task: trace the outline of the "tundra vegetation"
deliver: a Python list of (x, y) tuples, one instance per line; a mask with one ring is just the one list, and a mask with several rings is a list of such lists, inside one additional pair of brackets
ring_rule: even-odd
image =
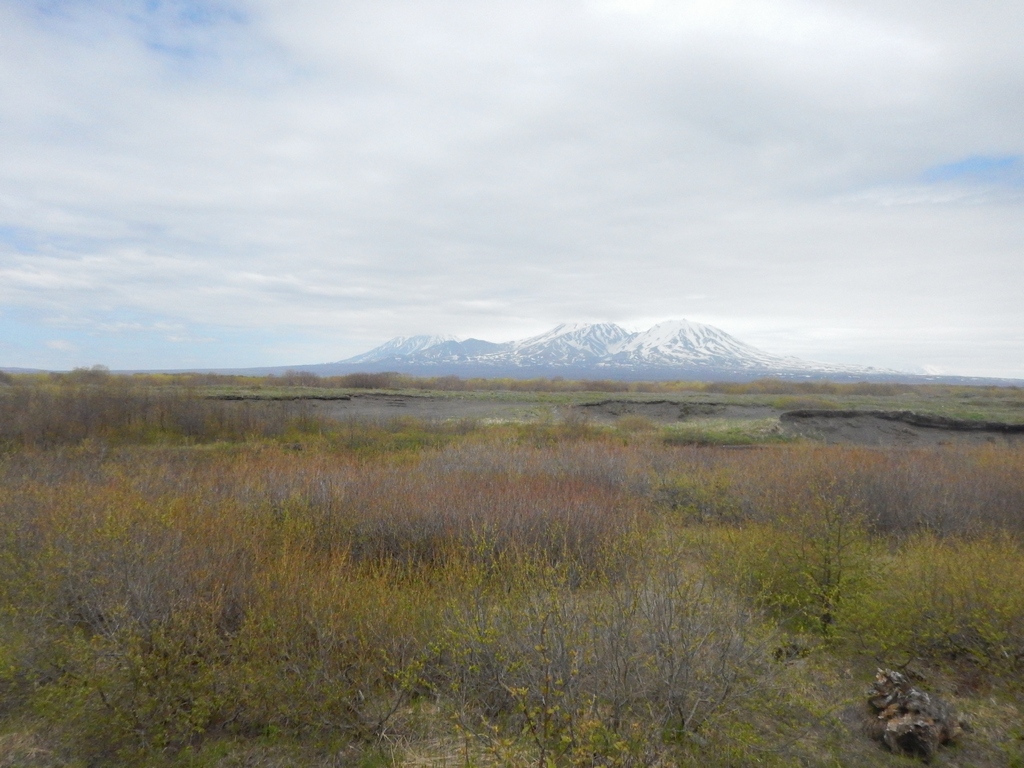
[[(528, 422), (333, 421), (311, 411), (303, 399), (279, 400), (284, 390), (420, 385), (385, 375), (335, 381), (115, 375), (96, 369), (62, 375), (8, 376), (0, 383), (0, 758), (1, 766), (578, 766), (907, 765), (872, 738), (866, 694), (878, 667), (892, 668), (945, 699), (964, 717), (967, 733), (933, 757), (937, 765), (1024, 766), (1024, 449), (1010, 445), (875, 449), (765, 438), (744, 449), (689, 439), (636, 415), (600, 428), (576, 413)], [(718, 387), (724, 395), (781, 398), (879, 399), (907, 396), (942, 405), (990, 400), (1001, 414), (1024, 403), (1017, 390), (757, 382)], [(432, 380), (425, 388), (480, 393), (494, 383)], [(524, 383), (549, 394), (584, 391), (579, 382)], [(683, 384), (653, 384), (633, 392), (688, 391)], [(225, 401), (227, 390), (253, 397)]]

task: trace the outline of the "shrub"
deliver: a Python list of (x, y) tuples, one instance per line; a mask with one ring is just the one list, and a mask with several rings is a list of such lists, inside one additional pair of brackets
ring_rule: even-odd
[(914, 537), (892, 556), (884, 578), (877, 581), (868, 599), (864, 600), (852, 619), (851, 633), (865, 649), (887, 660), (965, 661), (1001, 673), (1018, 673), (1024, 665), (1024, 550), (1019, 541), (1001, 533), (972, 540), (942, 539), (927, 533)]
[(760, 698), (772, 696), (769, 631), (757, 616), (698, 576), (684, 572), (671, 558), (657, 557), (644, 569), (607, 590), (575, 591), (558, 570), (528, 571), (522, 575), (529, 588), (506, 596), (481, 591), (450, 606), (442, 675), (448, 694), (456, 698), (463, 728), (493, 749), (528, 746), (540, 764), (640, 764), (648, 755), (688, 749), (719, 732), (716, 724)]
[(615, 422), (615, 428), (621, 432), (629, 434), (635, 433), (652, 432), (657, 428), (656, 424), (648, 417), (636, 414), (627, 414), (617, 418)]
[(872, 546), (860, 507), (826, 488), (812, 489), (769, 523), (754, 524), (712, 533), (710, 538), (713, 568), (747, 593), (795, 622), (795, 628), (812, 630), (827, 638), (832, 637), (848, 608), (869, 587), (873, 573)]
[(666, 478), (660, 481), (654, 489), (654, 501), (658, 506), (686, 524), (736, 522), (741, 519), (741, 506), (733, 494), (728, 472), (722, 470), (695, 468), (686, 473)]
[[(573, 421), (484, 428), (413, 421), (329, 423), (288, 404), (197, 400), (185, 381), (148, 389), (111, 375), (103, 384), (43, 383), (0, 393), (9, 448), (0, 460), (0, 710), (12, 717), (40, 718), (67, 752), (95, 764), (159, 764), (214, 753), (218, 743), (331, 744), (331, 761), (346, 742), (368, 753), (411, 737), (447, 744), (455, 721), (479, 756), (509, 764), (602, 765), (809, 763), (829, 761), (809, 746), (817, 736), (800, 697), (820, 697), (819, 715), (848, 689), (859, 695), (857, 652), (897, 665), (911, 656), (1003, 674), (1006, 689), (1019, 677), (1024, 627), (1020, 507), (1024, 496), (1024, 452), (1013, 447), (896, 451), (786, 445), (751, 451), (667, 445), (657, 438), (624, 439)], [(779, 617), (830, 642), (820, 643), (777, 636)]]
[(19, 447), (40, 448), (78, 444), (85, 440), (100, 440), (110, 443), (203, 442), (283, 435), (290, 430), (319, 432), (323, 426), (301, 402), (241, 402), (206, 399), (186, 390), (138, 387), (129, 379), (104, 374), (97, 382), (24, 387), (17, 387), (0, 398), (0, 442)]

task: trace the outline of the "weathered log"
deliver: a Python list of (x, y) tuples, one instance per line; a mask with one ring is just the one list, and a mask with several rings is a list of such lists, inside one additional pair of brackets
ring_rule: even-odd
[(948, 704), (913, 686), (907, 676), (897, 671), (879, 669), (872, 687), (869, 692), (869, 703), (877, 713), (879, 724), (883, 726), (878, 731), (881, 740), (894, 753), (922, 758), (926, 763), (932, 759), (940, 746), (956, 739), (962, 732), (962, 723)]

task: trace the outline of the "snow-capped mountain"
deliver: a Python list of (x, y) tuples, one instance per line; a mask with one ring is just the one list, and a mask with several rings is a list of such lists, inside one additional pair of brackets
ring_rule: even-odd
[(448, 342), (458, 342), (457, 337), (446, 335), (419, 335), (410, 337), (399, 336), (368, 352), (343, 361), (347, 364), (355, 364), (371, 362), (376, 362), (387, 359), (406, 357)]
[(503, 354), (520, 365), (562, 365), (601, 364), (633, 335), (614, 323), (584, 324), (574, 323), (561, 325), (543, 334), (511, 343), (510, 348)]
[(633, 335), (612, 354), (612, 360), (619, 363), (647, 366), (703, 365), (722, 368), (801, 368), (809, 364), (797, 359), (773, 355), (742, 342), (718, 328), (684, 320), (671, 320), (656, 325), (647, 331)]
[(627, 372), (694, 373), (751, 374), (760, 375), (793, 374), (885, 375), (897, 372), (872, 368), (807, 362), (796, 358), (773, 355), (746, 344), (715, 327), (684, 320), (672, 320), (657, 324), (647, 331), (631, 333), (616, 324), (563, 324), (545, 333), (525, 339), (503, 343), (496, 343), (475, 339), (460, 340), (449, 336), (398, 337), (364, 354), (342, 361), (338, 365), (372, 364), (424, 368), (444, 368), (446, 372), (462, 368), (511, 370), (528, 369), (532, 371), (570, 369), (576, 374), (587, 371), (602, 375)]

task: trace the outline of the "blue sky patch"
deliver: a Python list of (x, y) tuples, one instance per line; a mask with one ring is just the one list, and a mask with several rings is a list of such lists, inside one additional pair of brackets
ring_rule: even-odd
[(16, 250), (25, 253), (31, 253), (38, 251), (38, 239), (31, 231), (18, 227), (4, 225), (0, 225), (0, 243), (5, 244), (12, 247)]
[(115, 15), (123, 15), (135, 19), (147, 18), (169, 20), (182, 25), (209, 26), (226, 22), (241, 22), (245, 20), (244, 12), (226, 2), (219, 2), (215, 0), (138, 0), (134, 2), (110, 2), (106, 0), (38, 0), (30, 5), (38, 14), (46, 16), (70, 16), (77, 12), (94, 13), (98, 11), (106, 11)]
[(101, 37), (120, 27), (136, 38), (150, 50), (178, 61), (187, 61), (214, 54), (222, 43), (224, 34), (245, 24), (249, 19), (242, 9), (225, 0), (129, 0), (125, 2), (106, 0), (38, 0), (31, 6), (39, 18), (49, 25), (58, 24), (63, 32), (90, 38), (97, 35)]
[(1020, 155), (976, 155), (951, 163), (935, 166), (925, 171), (923, 175), (924, 180), (931, 183), (954, 182), (964, 182), (1019, 185), (1024, 184), (1024, 158)]

